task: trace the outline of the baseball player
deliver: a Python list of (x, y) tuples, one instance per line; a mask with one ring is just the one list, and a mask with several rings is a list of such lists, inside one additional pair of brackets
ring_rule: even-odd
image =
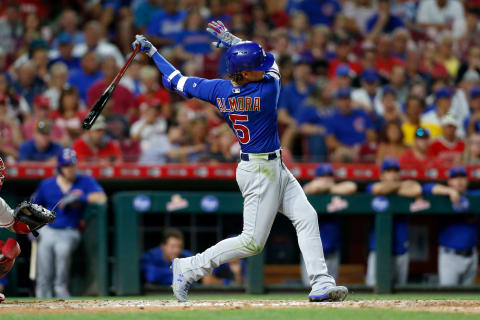
[(217, 107), (236, 136), (241, 146), (241, 159), (236, 172), (236, 180), (244, 198), (243, 231), (239, 236), (224, 240), (203, 252), (192, 257), (174, 260), (172, 266), (174, 276), (172, 286), (174, 294), (179, 301), (186, 301), (190, 284), (211, 273), (214, 268), (233, 259), (243, 258), (257, 254), (263, 249), (277, 212), (281, 212), (291, 220), (297, 232), (299, 245), (304, 259), (312, 288), (309, 297), (309, 301), (343, 301), (349, 292), (346, 287), (336, 285), (334, 278), (328, 273), (319, 232), (317, 213), (308, 201), (301, 186), (282, 162), (277, 123), (277, 108), (280, 89), (280, 73), (272, 54), (266, 53), (259, 44), (249, 41), (243, 41), (229, 32), (221, 22), (211, 22), (207, 30), (218, 38), (217, 47), (229, 47), (226, 56), (227, 71), (230, 75), (230, 80), (217, 79), (213, 80), (184, 76), (164, 58), (144, 36), (137, 35), (133, 46), (140, 44), (141, 50), (151, 57), (162, 74), (164, 86), (188, 98), (195, 97), (208, 102)]
[(106, 202), (106, 196), (101, 187), (92, 177), (76, 173), (77, 158), (75, 152), (71, 149), (66, 148), (57, 156), (58, 174), (42, 181), (34, 196), (34, 202), (51, 209), (56, 207), (57, 219), (41, 230), (38, 242), (37, 259), (36, 296), (41, 298), (52, 297), (52, 285), (58, 298), (66, 298), (70, 296), (68, 288), (69, 271), (72, 253), (80, 241), (80, 233), (79, 228), (87, 203), (101, 204)]
[[(386, 158), (381, 165), (380, 181), (367, 185), (367, 193), (377, 196), (379, 201), (385, 203), (382, 197), (391, 194), (397, 194), (404, 197), (411, 198), (416, 198), (421, 196), (422, 188), (418, 182), (411, 180), (401, 181), (400, 170), (400, 166), (397, 159), (393, 158)], [(400, 284), (406, 284), (408, 276), (409, 259), (408, 250), (409, 246), (408, 241), (408, 220), (404, 217), (397, 217), (394, 219), (393, 232), (393, 257), (394, 282)], [(375, 232), (373, 229), (369, 237), (369, 247), (370, 251), (368, 256), (366, 282), (368, 286), (376, 286), (376, 263)], [(376, 214), (383, 214), (379, 212)]]
[(480, 195), (480, 191), (468, 189), (468, 180), (466, 168), (461, 166), (455, 166), (450, 169), (447, 185), (443, 185), (438, 183), (429, 183), (423, 186), (423, 194), (430, 195), (438, 195), (449, 196), (453, 207), (459, 214), (459, 216), (443, 217), (438, 220), (440, 228), (439, 233), (438, 263), (439, 281), (440, 285), (445, 286), (454, 286), (458, 285), (469, 286), (473, 285), (477, 274), (478, 263), (477, 241), (478, 237), (479, 219), (471, 216), (462, 215), (460, 213), (469, 209), (469, 201), (463, 196), (468, 195)]
[[(40, 228), (48, 222), (52, 221), (56, 218), (51, 212), (39, 206), (33, 205), (24, 201), (14, 210), (6, 203), (4, 199), (0, 198), (0, 227), (9, 229), (11, 231), (18, 234), (27, 234)], [(8, 238), (5, 242), (0, 239), (0, 278), (2, 278), (10, 271), (14, 264), (15, 260), (21, 252), (20, 246), (14, 238)], [(0, 158), (0, 189), (3, 184), (4, 179), (5, 167), (2, 158)], [(25, 218), (23, 210), (28, 211), (28, 221), (23, 219)], [(5, 296), (0, 292), (0, 302), (5, 301)]]

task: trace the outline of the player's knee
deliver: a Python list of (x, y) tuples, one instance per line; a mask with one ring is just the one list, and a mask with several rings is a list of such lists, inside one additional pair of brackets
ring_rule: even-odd
[(243, 246), (250, 255), (254, 255), (259, 254), (263, 249), (264, 245), (265, 244), (254, 237), (254, 236), (242, 234), (241, 237)]

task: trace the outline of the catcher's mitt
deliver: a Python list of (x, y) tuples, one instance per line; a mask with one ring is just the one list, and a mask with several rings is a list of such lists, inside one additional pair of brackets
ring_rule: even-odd
[(54, 222), (56, 217), (55, 212), (49, 210), (41, 206), (27, 201), (23, 201), (15, 208), (14, 212), (14, 216), (16, 220), (24, 223), (29, 228), (32, 233), (36, 234), (36, 231), (48, 223)]

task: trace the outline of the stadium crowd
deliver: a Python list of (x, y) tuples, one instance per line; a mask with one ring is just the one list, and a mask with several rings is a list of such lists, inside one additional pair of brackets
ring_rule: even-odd
[[(135, 34), (144, 34), (186, 74), (210, 78), (226, 75), (221, 49), (212, 48), (210, 35), (204, 30), (209, 20), (222, 20), (231, 31), (241, 38), (257, 41), (274, 54), (282, 72), (282, 89), (278, 115), (283, 149), (295, 160), (381, 163), (384, 158), (399, 158), (403, 165), (455, 164), (459, 163), (474, 164), (480, 162), (480, 42), (479, 32), (480, 2), (453, 0), (245, 0), (115, 0), (63, 1), (17, 0), (1, 2), (0, 11), (0, 153), (9, 163), (39, 161), (55, 163), (59, 149), (73, 146), (80, 161), (108, 163), (225, 162), (238, 160), (239, 147), (233, 135), (214, 108), (199, 100), (184, 100), (162, 88), (158, 70), (141, 54), (137, 55), (94, 128), (88, 132), (82, 132), (81, 122), (87, 111), (110, 83), (131, 51), (130, 44)], [(423, 136), (418, 136), (418, 128), (422, 128)]]

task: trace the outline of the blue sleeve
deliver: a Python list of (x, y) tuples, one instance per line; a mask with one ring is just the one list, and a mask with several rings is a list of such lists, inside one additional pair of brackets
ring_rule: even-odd
[(422, 186), (422, 194), (425, 195), (433, 195), (433, 188), (438, 184), (434, 183), (428, 183)]
[(327, 118), (325, 122), (326, 124), (326, 135), (335, 135), (336, 130), (335, 129), (335, 124), (336, 122), (333, 116), (331, 116)]
[(45, 181), (42, 181), (39, 186), (35, 192), (33, 196), (33, 203), (41, 205), (44, 205), (45, 203), (44, 199), (45, 199), (43, 190), (45, 189), (44, 186)]
[(366, 32), (369, 33), (371, 32), (375, 25), (378, 19), (378, 15), (375, 15), (373, 16), (367, 20), (366, 28)]
[(373, 187), (375, 184), (376, 183), (371, 183), (369, 184), (368, 184), (366, 188), (366, 192), (369, 194), (374, 194), (372, 193), (373, 191)]
[(365, 122), (365, 128), (368, 129), (375, 129), (374, 124), (370, 117), (365, 113), (364, 112)]
[(156, 14), (151, 18), (146, 31), (146, 35), (160, 36), (160, 26), (163, 19), (162, 18), (162, 14)]
[(223, 82), (228, 80), (223, 80), (219, 79), (209, 80), (201, 78), (193, 77), (188, 77), (183, 88), (183, 90), (188, 96), (195, 97), (200, 99), (211, 103), (216, 106), (217, 105), (216, 100), (217, 96), (227, 96), (225, 95), (221, 95), (217, 94), (217, 87)]
[(168, 266), (164, 267), (158, 266), (156, 265), (146, 257), (141, 259), (141, 268), (143, 272), (144, 276), (146, 282), (151, 283), (167, 285), (172, 284), (173, 276), (172, 272)]
[(476, 189), (478, 190), (467, 190), (466, 194), (472, 196), (479, 196), (480, 194), (480, 189)]
[(99, 185), (97, 181), (91, 177), (87, 176), (85, 177), (86, 179), (85, 190), (84, 190), (87, 195), (91, 193), (98, 192), (104, 192), (103, 188)]
[(19, 151), (18, 161), (27, 161), (31, 159), (31, 150), (29, 147), (28, 142), (25, 142), (20, 146)]

